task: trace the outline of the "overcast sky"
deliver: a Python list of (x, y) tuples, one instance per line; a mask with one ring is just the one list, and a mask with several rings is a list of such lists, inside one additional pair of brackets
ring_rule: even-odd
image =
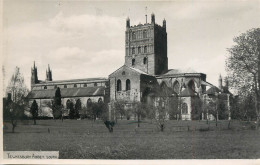
[(234, 37), (252, 28), (260, 27), (260, 1), (203, 1), (197, 2), (193, 1), (153, 2), (101, 2), (40, 0), (6, 0), (3, 5), (4, 7), (3, 15), (4, 35), (4, 55), (5, 77), (5, 84), (6, 86), (16, 66), (20, 67), (21, 71), (24, 76), (27, 87), (30, 87), (31, 68), (35, 60), (38, 68), (38, 78), (45, 81), (47, 65), (49, 64), (53, 72), (53, 80), (72, 79), (94, 77), (106, 77), (111, 73), (124, 64), (124, 46), (125, 22), (128, 15), (132, 25), (140, 23), (145, 23), (145, 8), (147, 5), (148, 23), (152, 19), (150, 18), (152, 11), (155, 15), (156, 23), (162, 25), (162, 20), (165, 18), (167, 22), (168, 46), (168, 54), (169, 68), (174, 69), (184, 69), (189, 68), (207, 74), (207, 81), (216, 85), (220, 73), (225, 76), (225, 60), (228, 55), (226, 49), (232, 46)]

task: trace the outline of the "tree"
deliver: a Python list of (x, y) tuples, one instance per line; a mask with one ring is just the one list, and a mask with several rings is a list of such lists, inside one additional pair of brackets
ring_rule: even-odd
[(169, 112), (169, 119), (172, 120), (177, 119), (178, 121), (181, 115), (181, 110), (180, 106), (181, 107), (180, 105), (182, 104), (182, 102), (181, 98), (179, 98), (176, 96), (174, 96), (174, 98), (173, 96), (169, 102), (169, 109), (170, 107)]
[(75, 112), (74, 105), (72, 101), (71, 100), (68, 104), (69, 112), (69, 117), (70, 119), (74, 119)]
[(62, 117), (61, 118), (63, 122), (62, 110), (61, 99), (61, 95), (60, 88), (58, 87), (55, 92), (55, 95), (52, 108), (53, 112), (53, 115), (54, 119), (58, 118)]
[(34, 120), (34, 125), (36, 125), (36, 119), (38, 116), (38, 105), (36, 101), (37, 100), (34, 100), (31, 106), (30, 111)]
[(82, 109), (82, 104), (79, 98), (76, 102), (75, 107), (75, 111), (74, 118), (79, 118), (79, 113)]
[(259, 91), (260, 81), (260, 28), (258, 28), (249, 30), (245, 33), (243, 33), (239, 36), (234, 38), (235, 45), (228, 49), (230, 55), (226, 61), (226, 66), (231, 84), (234, 88), (238, 90), (239, 95), (245, 96), (249, 93), (253, 93), (255, 100), (255, 108), (257, 123), (256, 128), (258, 129), (259, 125), (260, 101), (260, 95)]
[(146, 116), (145, 109), (145, 105), (146, 107), (145, 103), (139, 102), (135, 101), (137, 102), (133, 102), (132, 107), (133, 105), (132, 109), (133, 113), (137, 116), (138, 127), (140, 127), (141, 118), (144, 118)]
[(192, 109), (191, 114), (192, 120), (200, 120), (203, 112), (202, 106), (203, 104), (202, 100), (198, 97), (194, 97), (196, 98), (192, 98)]
[(14, 103), (24, 103), (25, 99), (26, 95), (27, 97), (28, 91), (29, 91), (24, 82), (24, 78), (20, 71), (19, 67), (16, 67), (15, 70), (14, 74), (13, 74), (9, 83), (7, 87), (6, 93), (10, 93), (12, 98), (11, 98)]
[(9, 83), (7, 87), (6, 91), (8, 95), (6, 107), (3, 108), (6, 113), (5, 113), (4, 117), (6, 117), (6, 119), (11, 121), (12, 127), (12, 132), (14, 132), (16, 125), (17, 127), (18, 121), (20, 118), (21, 120), (24, 115), (24, 112), (27, 105), (27, 102), (26, 97), (28, 93), (28, 90), (24, 82), (24, 78), (20, 71), (19, 67), (16, 67), (15, 70), (14, 74), (13, 74)]
[(123, 116), (126, 114), (125, 106), (125, 102), (120, 100), (115, 102), (114, 101), (114, 105), (116, 113), (117, 114), (119, 114), (122, 121)]

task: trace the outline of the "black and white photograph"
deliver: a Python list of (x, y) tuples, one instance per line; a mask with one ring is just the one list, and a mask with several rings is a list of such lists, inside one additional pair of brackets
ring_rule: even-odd
[(2, 10), (1, 58), (2, 64), (1, 80), (2, 96), (2, 155), (1, 162), (22, 160), (18, 163), (37, 160), (39, 162), (56, 159), (113, 161), (140, 160), (154, 161), (177, 160), (211, 160), (213, 164), (218, 160), (249, 159), (255, 164), (260, 163), (260, 119), (260, 0), (244, 1), (209, 0), (165, 1), (117, 1), (57, 0), (2, 0)]

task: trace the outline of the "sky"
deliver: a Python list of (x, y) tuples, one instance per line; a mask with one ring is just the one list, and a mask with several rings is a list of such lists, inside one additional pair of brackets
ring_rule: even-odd
[(106, 77), (124, 64), (125, 48), (125, 38), (126, 17), (130, 18), (131, 25), (136, 25), (140, 23), (145, 23), (145, 14), (147, 13), (149, 23), (151, 20), (151, 13), (155, 13), (155, 22), (160, 25), (165, 17), (167, 24), (168, 48), (168, 62), (169, 69), (192, 69), (207, 75), (207, 81), (218, 86), (218, 78), (220, 73), (223, 77), (226, 75), (225, 66), (225, 61), (229, 55), (227, 49), (234, 45), (233, 38), (243, 33), (252, 28), (256, 28), (260, 26), (260, 1), (195, 1), (156, 1), (152, 2), (144, 1), (140, 2), (130, 1), (96, 1), (70, 0), (4, 0), (3, 5), (3, 55), (4, 77), (4, 87), (7, 86), (16, 66), (18, 66), (25, 79), (26, 86), (30, 88), (31, 69), (34, 60), (38, 69), (38, 78), (45, 81), (46, 75), (46, 70), (49, 63), (52, 70), (53, 80), (74, 79), (96, 77)]

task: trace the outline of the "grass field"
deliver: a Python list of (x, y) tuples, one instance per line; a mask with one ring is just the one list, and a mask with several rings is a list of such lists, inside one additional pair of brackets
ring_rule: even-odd
[(210, 122), (209, 131), (206, 121), (167, 121), (165, 131), (161, 133), (156, 126), (149, 121), (141, 123), (141, 127), (137, 129), (137, 125), (134, 121), (120, 120), (114, 128), (114, 133), (109, 133), (102, 121), (96, 121), (93, 125), (93, 122), (88, 120), (68, 120), (62, 122), (59, 120), (38, 120), (37, 125), (33, 125), (33, 121), (20, 122), (14, 133), (11, 133), (11, 125), (7, 123), (4, 132), (4, 151), (60, 151), (60, 158), (65, 159), (206, 159), (227, 159), (231, 158), (235, 159), (260, 158), (260, 131), (250, 130), (251, 124), (244, 122), (234, 121), (231, 125), (231, 129), (227, 130), (228, 121), (220, 121), (217, 128), (214, 122)]

